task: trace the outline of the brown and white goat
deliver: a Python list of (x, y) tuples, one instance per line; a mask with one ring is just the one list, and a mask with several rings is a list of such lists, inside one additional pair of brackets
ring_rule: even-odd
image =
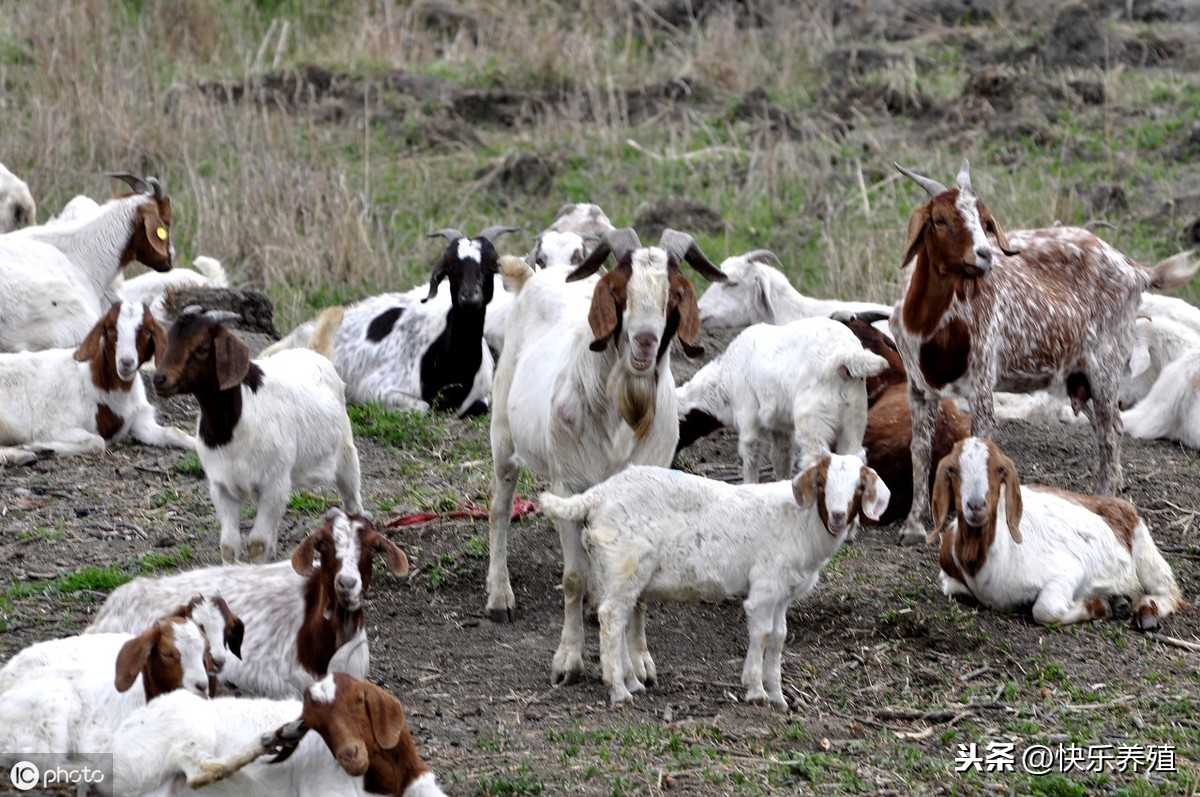
[[(865, 349), (885, 358), (889, 364), (887, 370), (866, 380), (868, 403), (867, 425), (863, 440), (868, 465), (892, 488), (891, 499), (878, 524), (889, 524), (905, 517), (911, 508), (913, 475), (911, 450), (912, 430), (906, 370), (893, 341), (871, 324), (872, 316), (868, 314), (851, 316), (840, 320), (853, 332)], [(970, 435), (970, 422), (950, 399), (941, 399), (938, 404), (932, 447), (934, 461), (938, 461), (950, 451), (957, 441)], [(928, 484), (932, 488), (933, 472)]]
[[(992, 441), (972, 436), (960, 442), (939, 464), (933, 495), (935, 533), (944, 531), (939, 555), (943, 590), (948, 597), (976, 600), (1001, 612), (1031, 606), (1033, 617), (1038, 623), (1071, 623), (1127, 613), (1132, 599), (1132, 623), (1139, 630), (1156, 629), (1160, 619), (1186, 607), (1171, 571), (1134, 506), (1123, 499), (1105, 496), (1089, 496), (1049, 487), (1020, 485), (1016, 465)], [(957, 515), (957, 522), (950, 522), (951, 507)]]
[(137, 369), (163, 351), (163, 331), (144, 304), (117, 302), (99, 319), (78, 348), (0, 354), (0, 447), (0, 464), (22, 464), (32, 461), (43, 451), (69, 455), (102, 451), (108, 443), (133, 438), (150, 445), (195, 449), (194, 439), (180, 430), (159, 425)]
[[(1058, 227), (1017, 232), (1008, 237), (972, 188), (968, 163), (964, 159), (953, 190), (897, 165), (929, 194), (930, 200), (913, 211), (909, 219), (901, 293), (891, 316), (891, 331), (907, 369), (912, 417), (913, 502), (898, 541), (913, 544), (922, 540), (929, 516), (928, 485), (937, 399), (947, 391), (960, 391), (970, 399), (973, 434), (988, 438), (995, 427), (992, 390), (1024, 391), (1064, 384), (1078, 412), (1090, 397), (1099, 449), (1097, 493), (1112, 495), (1123, 485), (1120, 458), (1121, 419), (1117, 408), (1119, 384), (1132, 343), (1134, 321), (1143, 289), (1176, 287), (1192, 275), (1200, 261), (1191, 264), (1183, 253), (1147, 270), (1084, 228)], [(988, 233), (996, 238), (998, 252), (988, 242)]]
[(295, 697), (310, 683), (336, 667), (364, 676), (369, 668), (369, 655), (365, 639), (364, 599), (371, 581), (374, 556), (384, 557), (392, 574), (407, 575), (409, 565), (403, 551), (374, 528), (369, 516), (349, 515), (335, 508), (327, 513), (324, 524), (296, 546), (289, 560), (262, 566), (239, 565), (202, 568), (156, 579), (138, 578), (112, 591), (93, 624), (95, 630), (118, 630), (137, 626), (157, 611), (184, 601), (197, 592), (220, 595), (245, 624), (241, 660), (228, 660), (220, 678), (227, 686), (245, 694), (279, 697)]

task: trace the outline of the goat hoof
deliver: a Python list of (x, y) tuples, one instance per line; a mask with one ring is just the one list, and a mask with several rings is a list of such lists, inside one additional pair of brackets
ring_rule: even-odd
[(918, 530), (908, 529), (902, 529), (897, 538), (896, 544), (902, 546), (912, 546), (924, 544), (926, 540), (926, 535), (922, 532)]
[(1132, 605), (1130, 601), (1126, 596), (1120, 595), (1109, 596), (1107, 601), (1110, 616), (1120, 619), (1128, 618), (1131, 613)]
[(511, 607), (504, 607), (506, 608), (490, 609), (487, 610), (487, 616), (491, 621), (499, 623), (511, 623), (515, 621), (515, 609)]
[(1159, 618), (1156, 611), (1149, 606), (1142, 606), (1132, 614), (1131, 623), (1134, 629), (1140, 631), (1150, 631), (1157, 630), (1159, 626)]
[(261, 564), (266, 561), (267, 551), (267, 545), (261, 541), (252, 540), (248, 542), (247, 551), (247, 556), (250, 562), (257, 564)]
[(552, 672), (552, 685), (557, 686), (564, 686), (576, 684), (580, 679), (580, 671), (568, 670), (564, 672)]

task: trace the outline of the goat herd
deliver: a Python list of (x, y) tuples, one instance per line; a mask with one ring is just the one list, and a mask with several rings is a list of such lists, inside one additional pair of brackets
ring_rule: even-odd
[[(409, 572), (404, 552), (376, 529), (361, 504), (359, 461), (345, 404), (377, 401), (392, 409), (490, 412), (493, 465), (487, 610), (493, 621), (512, 621), (516, 607), (506, 562), (515, 483), (524, 468), (549, 484), (540, 504), (557, 527), (563, 555), (564, 626), (551, 666), (555, 683), (575, 681), (583, 668), (585, 594), (598, 608), (602, 673), (613, 703), (629, 701), (657, 676), (644, 633), (646, 601), (744, 598), (749, 644), (742, 675), (747, 700), (787, 709), (780, 676), (788, 606), (814, 589), (820, 571), (861, 522), (903, 521), (900, 543), (941, 540), (939, 558), (945, 595), (999, 609), (1030, 608), (1039, 623), (1068, 623), (1119, 614), (1144, 630), (1187, 605), (1136, 507), (1119, 498), (1121, 432), (1199, 444), (1200, 309), (1143, 291), (1185, 283), (1197, 266), (1185, 253), (1143, 268), (1086, 230), (1060, 226), (1006, 234), (973, 189), (965, 160), (952, 189), (898, 166), (930, 196), (910, 217), (897, 306), (806, 298), (792, 287), (763, 249), (713, 264), (689, 235), (670, 229), (649, 246), (630, 228), (616, 229), (596, 205), (566, 205), (527, 256), (499, 255), (493, 241), (513, 227), (491, 227), (471, 238), (451, 228), (428, 285), (327, 310), (254, 358), (220, 313), (188, 306), (166, 328), (164, 294), (181, 287), (226, 281), (219, 262), (197, 257), (195, 271), (172, 269), (171, 204), (160, 181), (121, 174), (133, 191), (99, 204), (81, 195), (39, 227), (27, 186), (0, 166), (0, 352), (0, 464), (19, 467), (45, 455), (93, 452), (126, 438), (197, 451), (219, 521), (222, 566), (130, 582), (113, 591), (85, 634), (31, 645), (0, 670), (0, 756), (56, 752), (77, 761), (115, 750), (112, 780), (91, 787), (102, 794), (397, 794), (443, 794), (414, 749), (399, 700), (368, 682), (369, 655), (363, 604), (377, 554), (395, 575)], [(1039, 413), (1093, 422), (1099, 449), (1096, 496), (1019, 483), (1018, 466), (989, 439), (997, 416)], [(737, 432), (745, 484), (733, 485), (668, 469), (679, 448), (724, 425)], [(273, 562), (277, 528), (294, 488), (332, 484), (343, 502), (281, 562)], [(678, 389), (670, 372), (672, 351), (698, 356), (701, 325), (748, 328)], [(195, 435), (159, 425), (138, 372), (145, 367), (159, 396), (194, 395), (201, 409)], [(759, 443), (768, 442), (775, 481), (760, 484)], [(240, 522), (244, 502), (257, 510), (243, 553)], [(712, 284), (699, 298), (681, 266), (686, 263)], [(124, 281), (120, 269), (135, 259), (156, 271)], [(954, 399), (969, 401), (969, 421)]]

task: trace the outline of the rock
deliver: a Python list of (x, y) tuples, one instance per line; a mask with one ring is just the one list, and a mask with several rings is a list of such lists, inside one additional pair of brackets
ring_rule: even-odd
[(695, 201), (671, 198), (659, 201), (642, 210), (632, 224), (645, 244), (657, 242), (663, 230), (668, 227), (691, 234), (702, 232), (714, 235), (723, 232), (726, 226), (724, 219), (714, 210), (705, 204)]

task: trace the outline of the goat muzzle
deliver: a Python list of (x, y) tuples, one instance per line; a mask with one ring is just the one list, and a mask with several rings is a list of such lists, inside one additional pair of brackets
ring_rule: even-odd
[(366, 771), (369, 764), (369, 757), (363, 744), (356, 741), (347, 744), (339, 750), (336, 757), (339, 764), (346, 773), (352, 777), (362, 776)]

